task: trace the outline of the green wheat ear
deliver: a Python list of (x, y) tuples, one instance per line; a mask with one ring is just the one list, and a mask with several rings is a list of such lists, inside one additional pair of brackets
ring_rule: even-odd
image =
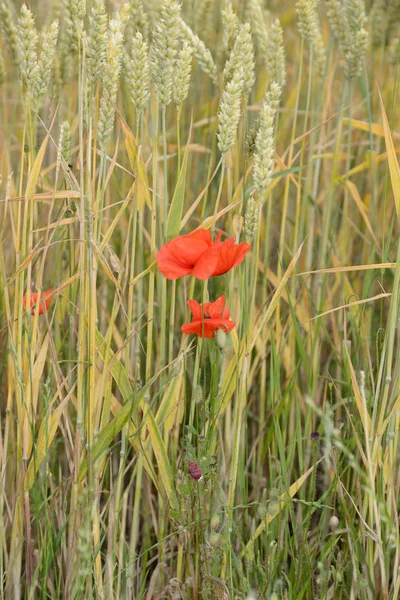
[(270, 182), (274, 167), (274, 122), (282, 91), (278, 83), (273, 83), (267, 93), (263, 102), (258, 121), (258, 130), (255, 137), (254, 150), (254, 164), (253, 175), (255, 186), (260, 196), (263, 197)]
[(221, 11), (222, 21), (222, 44), (226, 51), (230, 53), (234, 45), (239, 31), (240, 25), (239, 19), (233, 8), (230, 0), (226, 2), (225, 8)]
[(231, 79), (228, 83), (223, 93), (221, 101), (220, 108), (218, 115), (218, 130), (217, 134), (218, 142), (218, 147), (223, 157), (233, 148), (235, 141), (237, 129), (241, 113), (241, 97), (244, 84), (244, 78), (243, 69), (240, 67), (235, 70)]
[(4, 40), (4, 44), (6, 48), (11, 60), (14, 65), (18, 66), (19, 62), (18, 57), (18, 35), (11, 3), (10, 5), (10, 0), (5, 0), (0, 3), (0, 31)]
[(313, 55), (313, 60), (316, 66), (317, 73), (322, 77), (326, 60), (326, 53), (321, 31), (318, 13), (317, 11), (319, 2), (319, 0), (299, 0), (296, 5), (296, 9), (298, 18), (298, 27), (301, 35), (308, 44)]
[(58, 21), (54, 21), (45, 33), (43, 38), (40, 55), (38, 63), (37, 76), (33, 93), (34, 100), (38, 108), (42, 102), (50, 82), (53, 64), (55, 57), (59, 30)]
[(137, 32), (141, 33), (145, 41), (147, 42), (149, 38), (149, 20), (143, 4), (142, 0), (130, 0), (129, 6), (128, 21), (126, 33), (126, 37), (129, 45), (131, 40)]
[(132, 41), (131, 54), (126, 60), (126, 79), (131, 101), (137, 113), (142, 112), (147, 105), (150, 95), (150, 72), (148, 50), (147, 44), (144, 40), (141, 32), (137, 31)]
[(64, 0), (64, 9), (66, 29), (66, 33), (67, 45), (70, 51), (77, 54), (83, 35), (83, 22), (86, 12), (86, 0)]
[(224, 82), (225, 84), (230, 80), (235, 69), (242, 69), (244, 74), (243, 79), (243, 91), (247, 97), (253, 88), (255, 81), (255, 61), (254, 52), (251, 34), (251, 28), (249, 23), (243, 24), (239, 24), (239, 28), (237, 32), (233, 48), (225, 65), (224, 72)]
[(263, 64), (265, 61), (268, 51), (268, 35), (264, 16), (264, 12), (261, 0), (248, 0), (246, 7), (246, 15), (251, 25), (254, 42), (256, 50), (257, 58), (258, 63)]
[(96, 89), (97, 84), (101, 81), (102, 74), (107, 58), (107, 35), (108, 19), (104, 4), (104, 0), (95, 0), (92, 6), (91, 12), (89, 16), (89, 28), (85, 47), (86, 71), (88, 83), (88, 99), (91, 99)]
[(269, 83), (277, 83), (280, 87), (284, 87), (286, 81), (285, 58), (285, 53), (283, 41), (283, 31), (279, 19), (275, 19), (271, 25), (268, 37), (267, 50), (265, 60)]
[(172, 100), (172, 95), (174, 79), (174, 72), (179, 49), (180, 27), (180, 5), (174, 0), (164, 0), (159, 11), (159, 17), (153, 35), (153, 41), (151, 51), (151, 73), (155, 92), (160, 102), (163, 106), (167, 106)]
[(122, 64), (124, 33), (124, 22), (118, 14), (109, 24), (109, 36), (107, 50), (107, 56), (102, 75), (102, 95), (100, 103), (99, 117), (97, 127), (97, 133), (100, 146), (105, 147), (111, 136), (114, 126), (115, 108), (118, 91), (118, 87)]
[(182, 48), (179, 53), (175, 69), (173, 91), (173, 101), (179, 108), (186, 99), (189, 91), (192, 62), (192, 49), (188, 42), (184, 41)]
[(5, 82), (6, 76), (6, 69), (3, 54), (1, 50), (0, 51), (0, 85), (1, 85)]
[(23, 95), (27, 100), (32, 99), (36, 84), (36, 80), (38, 73), (37, 48), (38, 36), (32, 13), (23, 3), (18, 21), (18, 47), (19, 65), (20, 79)]
[(365, 5), (363, 0), (348, 0), (346, 4), (342, 5), (338, 0), (327, 0), (327, 13), (330, 24), (340, 50), (344, 57), (344, 68), (345, 76), (350, 80), (360, 75), (362, 71), (367, 47), (368, 35), (365, 27), (367, 19), (365, 9)]
[(186, 39), (192, 48), (194, 56), (203, 72), (207, 74), (215, 84), (217, 81), (217, 68), (211, 53), (204, 43), (182, 19), (180, 22), (181, 36)]

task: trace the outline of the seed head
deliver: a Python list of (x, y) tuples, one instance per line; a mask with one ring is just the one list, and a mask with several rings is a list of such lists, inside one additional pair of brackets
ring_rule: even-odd
[(255, 64), (254, 51), (251, 36), (251, 32), (250, 23), (243, 24), (245, 25), (240, 24), (233, 49), (225, 66), (224, 73), (224, 80), (225, 84), (230, 80), (235, 69), (241, 68), (244, 74), (243, 83), (244, 85), (243, 90), (246, 95), (250, 93), (255, 81)]
[(260, 203), (254, 196), (252, 193), (248, 201), (245, 217), (244, 233), (246, 242), (252, 243), (253, 239), (258, 227), (260, 211)]
[(390, 63), (394, 66), (399, 62), (400, 58), (400, 38), (398, 37), (394, 37), (390, 44), (388, 52), (388, 58)]
[(59, 140), (57, 148), (56, 175), (56, 181), (57, 183), (61, 164), (61, 156), (68, 165), (71, 161), (72, 139), (72, 135), (71, 128), (69, 122), (66, 120), (61, 123), (60, 130)]
[(227, 0), (225, 8), (221, 11), (222, 19), (222, 43), (224, 48), (230, 53), (235, 43), (235, 41), (239, 32), (240, 24), (239, 19), (233, 9), (232, 4), (230, 0)]
[(101, 78), (102, 72), (105, 66), (107, 54), (107, 32), (108, 20), (104, 4), (104, 0), (95, 0), (92, 6), (91, 13), (89, 17), (89, 29), (86, 46), (86, 70), (87, 78), (89, 83), (88, 98), (91, 98), (98, 82)]
[(147, 14), (144, 9), (142, 0), (130, 0), (129, 7), (128, 20), (126, 36), (129, 43), (133, 36), (138, 32), (142, 34), (145, 41), (149, 40), (148, 39), (149, 33), (149, 24)]
[(20, 79), (23, 93), (25, 97), (32, 98), (36, 83), (36, 78), (38, 73), (37, 50), (38, 35), (36, 29), (32, 13), (23, 3), (18, 21), (18, 45), (20, 73)]
[(246, 11), (247, 17), (250, 21), (256, 50), (259, 62), (264, 63), (266, 59), (268, 48), (268, 36), (265, 24), (264, 15), (261, 0), (248, 0)]
[(271, 83), (275, 82), (282, 87), (285, 85), (286, 78), (285, 63), (285, 54), (283, 42), (283, 31), (278, 18), (271, 24), (271, 26), (268, 38), (266, 58), (266, 66), (269, 80)]
[(0, 84), (1, 86), (4, 82), (6, 78), (6, 72), (4, 60), (3, 55), (1, 49), (0, 50)]
[(64, 0), (65, 18), (68, 41), (70, 50), (73, 52), (77, 52), (83, 35), (83, 20), (86, 13), (86, 0)]
[(155, 91), (162, 105), (166, 106), (172, 101), (172, 94), (175, 68), (179, 45), (180, 21), (180, 5), (174, 0), (163, 0), (160, 10), (158, 19), (153, 36), (153, 43), (151, 53), (151, 72), (154, 85)]
[(240, 108), (241, 102), (241, 94), (244, 84), (243, 70), (240, 68), (234, 72), (231, 81), (229, 81), (223, 93), (218, 116), (218, 147), (224, 158), (229, 150), (234, 146), (236, 134), (241, 112)]
[(182, 48), (179, 53), (174, 75), (173, 96), (173, 101), (177, 106), (181, 106), (187, 97), (189, 91), (191, 70), (192, 58), (192, 50), (188, 42), (184, 41)]
[(37, 107), (41, 102), (47, 89), (50, 81), (53, 63), (55, 55), (59, 29), (58, 26), (58, 21), (54, 21), (49, 27), (43, 38), (42, 46), (40, 56), (38, 63), (37, 77), (35, 82), (34, 97)]
[(208, 39), (211, 32), (211, 27), (210, 29), (211, 22), (212, 12), (214, 0), (196, 0), (195, 9), (194, 21), (195, 25), (195, 30), (200, 32), (200, 34), (204, 40)]
[(103, 73), (103, 89), (101, 99), (97, 132), (100, 145), (104, 147), (110, 138), (114, 125), (115, 107), (117, 98), (119, 78), (121, 69), (123, 48), (124, 30), (124, 24), (121, 18), (117, 15), (114, 19), (110, 21), (109, 30), (109, 36), (107, 52), (107, 58)]
[(253, 175), (255, 186), (261, 198), (263, 197), (270, 182), (274, 167), (274, 125), (275, 117), (281, 94), (281, 88), (277, 83), (273, 83), (266, 95), (259, 116), (259, 127), (255, 138), (254, 151), (254, 164)]
[(339, 49), (343, 55), (345, 60), (345, 76), (349, 79), (353, 79), (361, 74), (367, 46), (368, 37), (365, 29), (366, 17), (364, 0), (347, 0), (346, 4), (342, 4), (337, 0), (327, 0), (327, 13), (333, 32), (338, 43)]
[(0, 30), (3, 38), (4, 44), (7, 49), (12, 62), (14, 65), (18, 65), (18, 36), (11, 5), (9, 0), (3, 0), (0, 4)]
[(147, 105), (150, 94), (150, 72), (148, 56), (148, 47), (141, 32), (137, 31), (133, 39), (131, 51), (131, 55), (126, 64), (126, 75), (128, 87), (130, 95), (130, 99), (137, 112), (141, 112)]
[(296, 7), (298, 18), (298, 24), (299, 30), (302, 36), (308, 44), (313, 54), (313, 59), (316, 65), (318, 74), (322, 76), (325, 64), (326, 56), (317, 10), (319, 0), (298, 0)]
[(182, 19), (180, 22), (180, 28), (182, 37), (186, 39), (192, 48), (194, 56), (203, 72), (209, 75), (213, 82), (216, 83), (217, 79), (217, 69), (210, 51), (206, 47), (204, 43)]

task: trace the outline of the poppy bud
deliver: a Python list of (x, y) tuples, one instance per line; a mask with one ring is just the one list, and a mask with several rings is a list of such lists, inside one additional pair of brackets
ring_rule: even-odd
[(333, 515), (330, 520), (329, 523), (331, 530), (336, 530), (339, 524), (339, 520), (337, 516)]
[(226, 334), (221, 327), (217, 331), (216, 339), (218, 344), (221, 349), (224, 349), (226, 344), (226, 338), (227, 338)]
[(197, 463), (193, 461), (189, 461), (188, 466), (188, 470), (190, 475), (194, 480), (198, 481), (202, 479), (202, 472), (200, 468)]
[(211, 518), (211, 526), (213, 529), (217, 529), (220, 525), (220, 518), (218, 514), (214, 514)]

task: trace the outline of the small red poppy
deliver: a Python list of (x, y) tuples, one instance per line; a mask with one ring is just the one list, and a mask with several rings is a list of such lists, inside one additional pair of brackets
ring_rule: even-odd
[[(51, 296), (54, 290), (50, 289), (42, 292), (39, 304), (39, 314), (43, 314), (49, 308), (52, 298)], [(31, 307), (31, 314), (34, 315), (38, 297), (38, 293), (32, 293), (31, 291), (30, 298), (30, 302), (29, 306)], [(27, 300), (27, 296), (23, 296), (23, 305), (25, 308)]]
[(230, 319), (230, 312), (228, 307), (225, 307), (225, 296), (222, 296), (212, 303), (208, 302), (203, 305), (194, 300), (188, 300), (188, 305), (192, 313), (192, 322), (182, 325), (181, 329), (184, 334), (195, 334), (201, 337), (208, 338), (212, 338), (217, 330), (221, 328), (227, 331), (231, 331), (234, 327), (236, 323)]
[(221, 275), (242, 262), (246, 254), (251, 248), (249, 243), (235, 244), (233, 238), (220, 242), (222, 231), (218, 233), (216, 239), (212, 241), (210, 231), (200, 228), (190, 234), (176, 237), (161, 247), (156, 256), (159, 269), (165, 277), (172, 280), (190, 274), (199, 279), (205, 280), (212, 276)]

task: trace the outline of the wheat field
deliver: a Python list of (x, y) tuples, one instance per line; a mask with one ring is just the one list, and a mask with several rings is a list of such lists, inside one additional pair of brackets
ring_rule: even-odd
[(400, 305), (400, 116), (399, 112), (400, 0), (39, 0), (0, 0), (0, 599), (224, 600), (395, 600), (400, 598), (400, 455), (399, 451), (400, 397), (399, 309)]

